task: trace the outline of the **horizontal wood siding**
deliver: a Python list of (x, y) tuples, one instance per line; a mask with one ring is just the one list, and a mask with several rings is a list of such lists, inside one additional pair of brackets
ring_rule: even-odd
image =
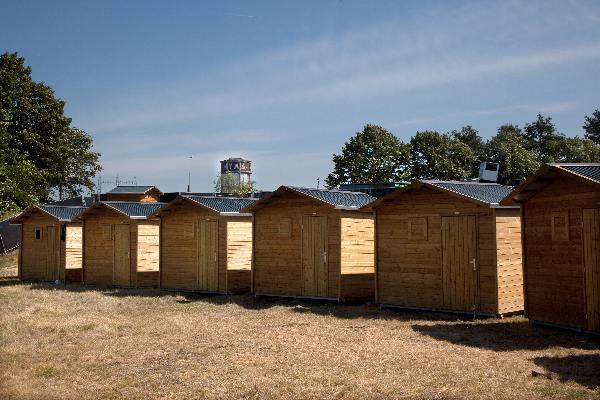
[[(491, 208), (425, 187), (420, 189), (408, 192), (389, 202), (381, 204), (377, 210), (377, 247), (378, 299), (380, 303), (423, 308), (442, 308), (442, 269), (441, 220), (442, 216), (473, 215), (477, 217), (478, 235), (478, 256), (480, 287), (480, 311), (496, 313), (495, 289), (496, 283), (494, 223)], [(426, 234), (420, 232), (425, 222)], [(408, 224), (412, 218), (417, 224)], [(415, 230), (410, 235), (409, 226)]]
[(276, 198), (255, 212), (254, 221), (254, 257), (253, 261), (254, 275), (254, 293), (259, 294), (296, 295), (301, 296), (303, 292), (302, 269), (302, 215), (319, 215), (327, 217), (328, 247), (328, 297), (339, 298), (340, 266), (340, 212), (315, 201), (293, 193), (285, 193), (282, 197)]
[(252, 226), (251, 217), (231, 217), (226, 221), (227, 227), (226, 231), (227, 243), (227, 269), (230, 270), (251, 270), (252, 242)]
[(341, 219), (341, 281), (340, 285), (341, 295), (340, 297), (344, 299), (360, 299), (373, 300), (375, 288), (374, 283), (375, 264), (374, 253), (374, 234), (374, 215), (370, 213), (343, 213)]
[(82, 269), (82, 248), (83, 242), (82, 237), (83, 223), (67, 223), (65, 234), (65, 269)]
[(501, 314), (511, 313), (523, 311), (524, 307), (523, 271), (522, 256), (521, 229), (520, 209), (496, 209), (496, 230), (498, 277), (498, 312)]
[[(586, 327), (582, 227), (582, 208), (597, 208), (600, 196), (597, 186), (588, 185), (577, 179), (560, 176), (526, 202), (523, 208), (523, 221), (525, 232), (526, 315), (531, 319), (568, 326), (584, 328)], [(564, 235), (553, 240), (552, 229), (552, 221), (553, 213), (561, 213), (568, 215), (568, 239), (563, 241)]]
[(159, 268), (159, 221), (140, 221), (137, 225), (137, 272), (158, 272)]
[(227, 270), (227, 293), (238, 294), (246, 293), (250, 291), (251, 274), (251, 270), (247, 269), (236, 269), (232, 270)]

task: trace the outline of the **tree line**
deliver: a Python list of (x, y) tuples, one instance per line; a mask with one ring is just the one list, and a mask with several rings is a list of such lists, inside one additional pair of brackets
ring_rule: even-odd
[(565, 162), (580, 162), (585, 163), (600, 162), (600, 110), (595, 110), (591, 116), (585, 116), (583, 126), (584, 136), (569, 137), (557, 131), (551, 117), (538, 114), (534, 122), (525, 124), (523, 128), (512, 124), (503, 124), (489, 140), (485, 140), (476, 129), (469, 125), (450, 132), (419, 131), (406, 143), (384, 128), (377, 125), (366, 125), (362, 131), (358, 132), (345, 143), (340, 154), (333, 154), (334, 169), (326, 179), (326, 186), (331, 189), (347, 183), (382, 183), (421, 179), (458, 180), (478, 177), (479, 164), (484, 160), (499, 163), (499, 183), (507, 185), (517, 184), (535, 172), (542, 163)]
[(51, 87), (42, 82), (33, 81), (31, 68), (25, 65), (25, 60), (16, 53), (5, 53), (0, 56), (0, 214), (8, 211), (20, 209), (34, 203), (44, 202), (53, 197), (61, 199), (82, 194), (85, 189), (93, 190), (94, 185), (93, 178), (101, 168), (98, 161), (100, 154), (92, 151), (92, 137), (84, 131), (72, 125), (72, 120), (64, 115), (64, 101), (56, 98)]

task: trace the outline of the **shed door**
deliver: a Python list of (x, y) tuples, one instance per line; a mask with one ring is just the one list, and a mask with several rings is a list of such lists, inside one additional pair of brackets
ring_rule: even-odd
[(218, 291), (218, 221), (200, 220), (198, 226), (198, 286), (200, 290), (211, 291)]
[(600, 209), (583, 209), (583, 229), (584, 251), (584, 260), (586, 288), (587, 314), (587, 326), (589, 330), (600, 331)]
[(120, 286), (131, 286), (130, 251), (130, 226), (125, 224), (114, 225), (113, 247), (114, 251), (113, 280), (114, 284)]
[(58, 229), (54, 226), (48, 226), (47, 228), (46, 241), (47, 239), (46, 246), (47, 257), (46, 260), (46, 280), (52, 281), (60, 279), (59, 266), (60, 262), (59, 247)]
[(327, 216), (303, 216), (302, 243), (302, 264), (303, 286), (303, 294), (307, 296), (326, 297), (328, 294), (328, 257), (327, 250), (328, 246), (327, 231)]
[(442, 251), (443, 307), (450, 310), (471, 311), (476, 311), (477, 307), (476, 234), (476, 218), (472, 216), (459, 216), (455, 217), (442, 217)]

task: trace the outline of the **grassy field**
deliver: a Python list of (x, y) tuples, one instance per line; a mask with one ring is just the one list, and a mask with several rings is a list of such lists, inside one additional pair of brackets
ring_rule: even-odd
[[(394, 398), (439, 399), (482, 398), (493, 399), (600, 398), (600, 338), (549, 328), (532, 327), (521, 317), (502, 319), (461, 319), (451, 315), (383, 310), (373, 306), (344, 306), (330, 303), (239, 297), (187, 295), (183, 294), (22, 283), (7, 276), (10, 263), (3, 261), (0, 268), (4, 276), (0, 281), (0, 399), (95, 399), (116, 398), (217, 399), (324, 398), (345, 399)], [(552, 379), (532, 375), (532, 370), (549, 375)]]

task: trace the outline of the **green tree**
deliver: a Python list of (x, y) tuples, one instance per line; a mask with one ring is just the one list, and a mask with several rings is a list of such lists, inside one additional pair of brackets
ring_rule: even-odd
[(558, 162), (560, 157), (557, 151), (564, 138), (563, 134), (557, 132), (551, 117), (545, 117), (538, 113), (537, 118), (534, 122), (526, 124), (523, 130), (523, 134), (526, 146), (530, 151), (537, 153), (537, 157), (541, 162), (546, 163)]
[(478, 156), (469, 146), (458, 139), (452, 134), (445, 134), (434, 131), (424, 131), (415, 133), (410, 143), (411, 149), (411, 176), (415, 179), (426, 179), (455, 180), (473, 177), (473, 166), (479, 162)]
[(243, 197), (250, 195), (255, 191), (255, 181), (245, 182), (238, 182), (237, 178), (231, 173), (229, 172), (224, 174), (218, 174), (214, 182), (214, 189), (215, 193), (228, 194)]
[(64, 102), (56, 98), (52, 89), (46, 84), (32, 81), (31, 68), (25, 65), (25, 60), (14, 53), (5, 53), (0, 56), (0, 121), (5, 125), (5, 133), (1, 139), (3, 148), (10, 149), (2, 158), (4, 176), (24, 176), (19, 173), (14, 174), (10, 171), (31, 171), (30, 177), (36, 176), (35, 185), (26, 188), (28, 196), (20, 198), (17, 203), (18, 207), (28, 206), (31, 201), (46, 201), (53, 192), (60, 196), (81, 194), (84, 188), (93, 189), (93, 177), (100, 169), (98, 162), (99, 154), (92, 151), (92, 138), (83, 131), (72, 127), (70, 118), (64, 116)]
[(497, 133), (486, 145), (485, 151), (487, 160), (499, 163), (499, 171), (498, 182), (502, 184), (512, 184), (522, 180), (534, 173), (540, 164), (537, 158), (537, 154), (529, 150), (526, 145), (526, 140), (520, 128), (514, 125), (504, 125), (499, 127)]
[(585, 138), (586, 138), (600, 145), (600, 112), (597, 108), (593, 113), (591, 117), (585, 115), (585, 122), (583, 126), (585, 133)]
[(401, 181), (409, 177), (409, 147), (390, 132), (380, 126), (367, 124), (362, 131), (358, 132), (344, 144), (341, 154), (333, 154), (334, 171), (326, 177), (326, 186), (331, 189), (345, 183), (376, 183)]
[(483, 138), (479, 134), (479, 132), (470, 125), (462, 127), (460, 131), (455, 130), (450, 133), (456, 139), (470, 148), (474, 156), (471, 160), (470, 170), (472, 178), (478, 176), (479, 164), (485, 160), (485, 153), (486, 143)]

